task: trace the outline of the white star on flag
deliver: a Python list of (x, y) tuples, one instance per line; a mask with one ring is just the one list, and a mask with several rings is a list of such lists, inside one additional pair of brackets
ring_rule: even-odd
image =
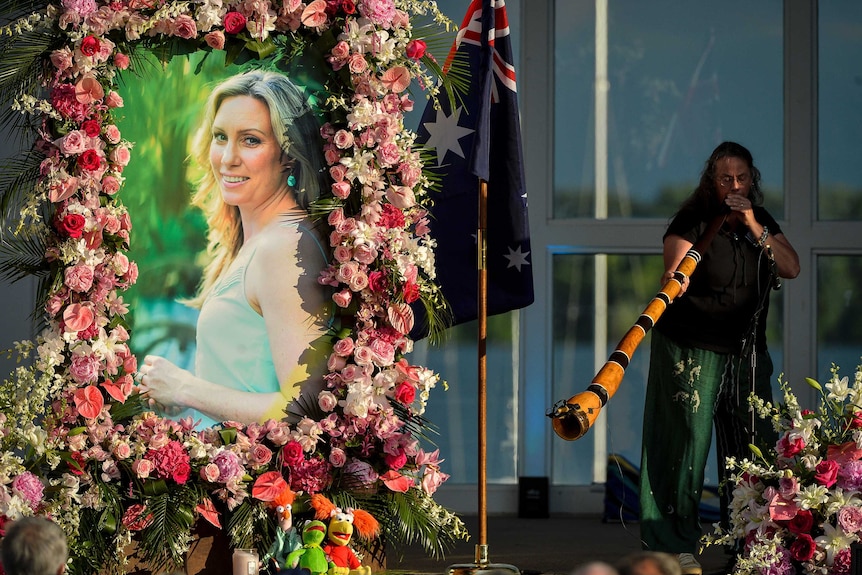
[(522, 272), (521, 267), (525, 265), (530, 265), (526, 258), (530, 255), (530, 251), (524, 252), (521, 251), (521, 246), (517, 246), (514, 250), (510, 247), (508, 249), (509, 253), (503, 255), (509, 262), (506, 268), (516, 267), (518, 272)]
[(442, 109), (437, 111), (435, 122), (427, 122), (423, 125), (430, 135), (425, 145), (429, 148), (435, 148), (438, 166), (442, 165), (446, 152), (451, 151), (461, 157), (466, 158), (458, 139), (475, 132), (473, 129), (465, 128), (458, 125), (460, 115), (464, 108), (458, 107), (450, 117)]

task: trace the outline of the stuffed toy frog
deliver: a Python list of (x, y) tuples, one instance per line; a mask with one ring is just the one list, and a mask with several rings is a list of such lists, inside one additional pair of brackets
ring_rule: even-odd
[(312, 520), (305, 524), (302, 533), (303, 546), (287, 555), (286, 567), (290, 569), (307, 569), (313, 575), (320, 575), (328, 572), (335, 565), (328, 561), (321, 545), (326, 536), (326, 524), (318, 520)]

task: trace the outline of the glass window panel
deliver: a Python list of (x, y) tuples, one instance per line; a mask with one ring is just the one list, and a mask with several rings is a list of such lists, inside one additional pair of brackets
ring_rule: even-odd
[[(602, 172), (607, 175), (607, 215), (611, 217), (665, 217), (695, 186), (706, 159), (717, 144), (726, 139), (738, 141), (750, 148), (762, 173), (767, 208), (779, 219), (783, 216), (783, 6), (780, 0), (751, 3), (746, 0), (730, 0), (719, 7), (706, 0), (686, 2), (683, 9), (674, 0), (615, 0), (607, 3), (607, 115), (598, 119), (594, 87), (596, 83), (596, 7), (604, 3), (593, 0), (555, 0), (555, 80), (554, 218), (589, 217), (595, 216), (596, 157), (604, 158)], [(596, 122), (607, 140), (606, 150), (596, 152)]]
[(818, 112), (819, 145), (818, 160), (819, 164), (818, 217), (822, 220), (859, 220), (862, 216), (862, 164), (859, 160), (860, 127), (862, 127), (862, 76), (858, 65), (862, 52), (862, 3), (854, 0), (832, 0), (819, 3)]
[[(418, 341), (408, 360), (412, 363), (428, 367), (441, 375), (441, 380), (432, 391), (425, 416), (439, 431), (439, 435), (432, 435), (424, 449), (440, 449), (440, 456), (445, 459), (441, 467), (444, 472), (452, 475), (447, 484), (475, 484), (478, 478), (478, 324), (474, 321), (450, 329), (445, 342), (438, 346), (429, 346), (427, 340)], [(515, 483), (517, 479), (517, 361), (519, 318), (518, 311), (488, 317), (487, 348), (486, 356), (487, 368), (487, 443), (486, 470), (488, 483)]]
[[(597, 299), (596, 285), (601, 285), (601, 259), (592, 254), (560, 254), (553, 257), (553, 369), (552, 400), (567, 399), (585, 390), (592, 380), (597, 370), (594, 365), (596, 311), (606, 307), (607, 317), (598, 319), (607, 323), (607, 336), (601, 357), (603, 363), (658, 291), (663, 264), (661, 255), (642, 255), (620, 254), (606, 256), (607, 296), (606, 306)], [(602, 412), (607, 421), (607, 448), (609, 453), (620, 454), (639, 467), (642, 434), (643, 406), (649, 363), (650, 332), (636, 350), (617, 391)], [(572, 443), (554, 436), (552, 447), (552, 483), (556, 485), (582, 485), (592, 483), (592, 463), (596, 456), (592, 434), (602, 430), (599, 422), (587, 434)], [(782, 290), (772, 292), (767, 327), (767, 338), (773, 362), (776, 366), (782, 365)], [(717, 463), (714, 450), (708, 459), (706, 474), (708, 484), (717, 485)], [(778, 397), (777, 379), (774, 394)]]
[(859, 320), (862, 315), (862, 293), (859, 280), (862, 275), (862, 255), (842, 255), (838, 256), (818, 256), (817, 261), (817, 365), (819, 382), (824, 383), (830, 375), (830, 367), (833, 363), (839, 366), (843, 374), (851, 377), (862, 356), (862, 324)]

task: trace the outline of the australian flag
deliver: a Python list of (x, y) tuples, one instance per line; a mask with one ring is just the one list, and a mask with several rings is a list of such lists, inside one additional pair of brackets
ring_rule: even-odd
[(447, 97), (441, 97), (441, 109), (435, 110), (431, 102), (426, 108), (417, 131), (418, 141), (436, 153), (436, 164), (430, 168), (441, 175), (441, 193), (433, 195), (431, 232), (437, 243), (436, 254), (437, 280), (452, 309), (455, 325), (478, 318), (478, 292), (477, 237), (480, 179), (487, 182), (487, 226), (488, 316), (528, 306), (534, 299), (530, 255), (530, 244), (515, 75), (509, 29), (504, 0), (472, 0), (443, 71), (456, 64), (462, 72), (469, 68), (469, 88), (455, 97), (454, 110)]

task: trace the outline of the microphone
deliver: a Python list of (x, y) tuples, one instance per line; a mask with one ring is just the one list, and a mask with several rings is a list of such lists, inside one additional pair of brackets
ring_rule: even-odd
[(773, 285), (772, 286), (774, 290), (779, 290), (782, 286), (781, 279), (778, 273), (777, 266), (771, 246), (767, 244), (766, 249), (768, 260), (770, 265), (770, 269), (773, 281)]

